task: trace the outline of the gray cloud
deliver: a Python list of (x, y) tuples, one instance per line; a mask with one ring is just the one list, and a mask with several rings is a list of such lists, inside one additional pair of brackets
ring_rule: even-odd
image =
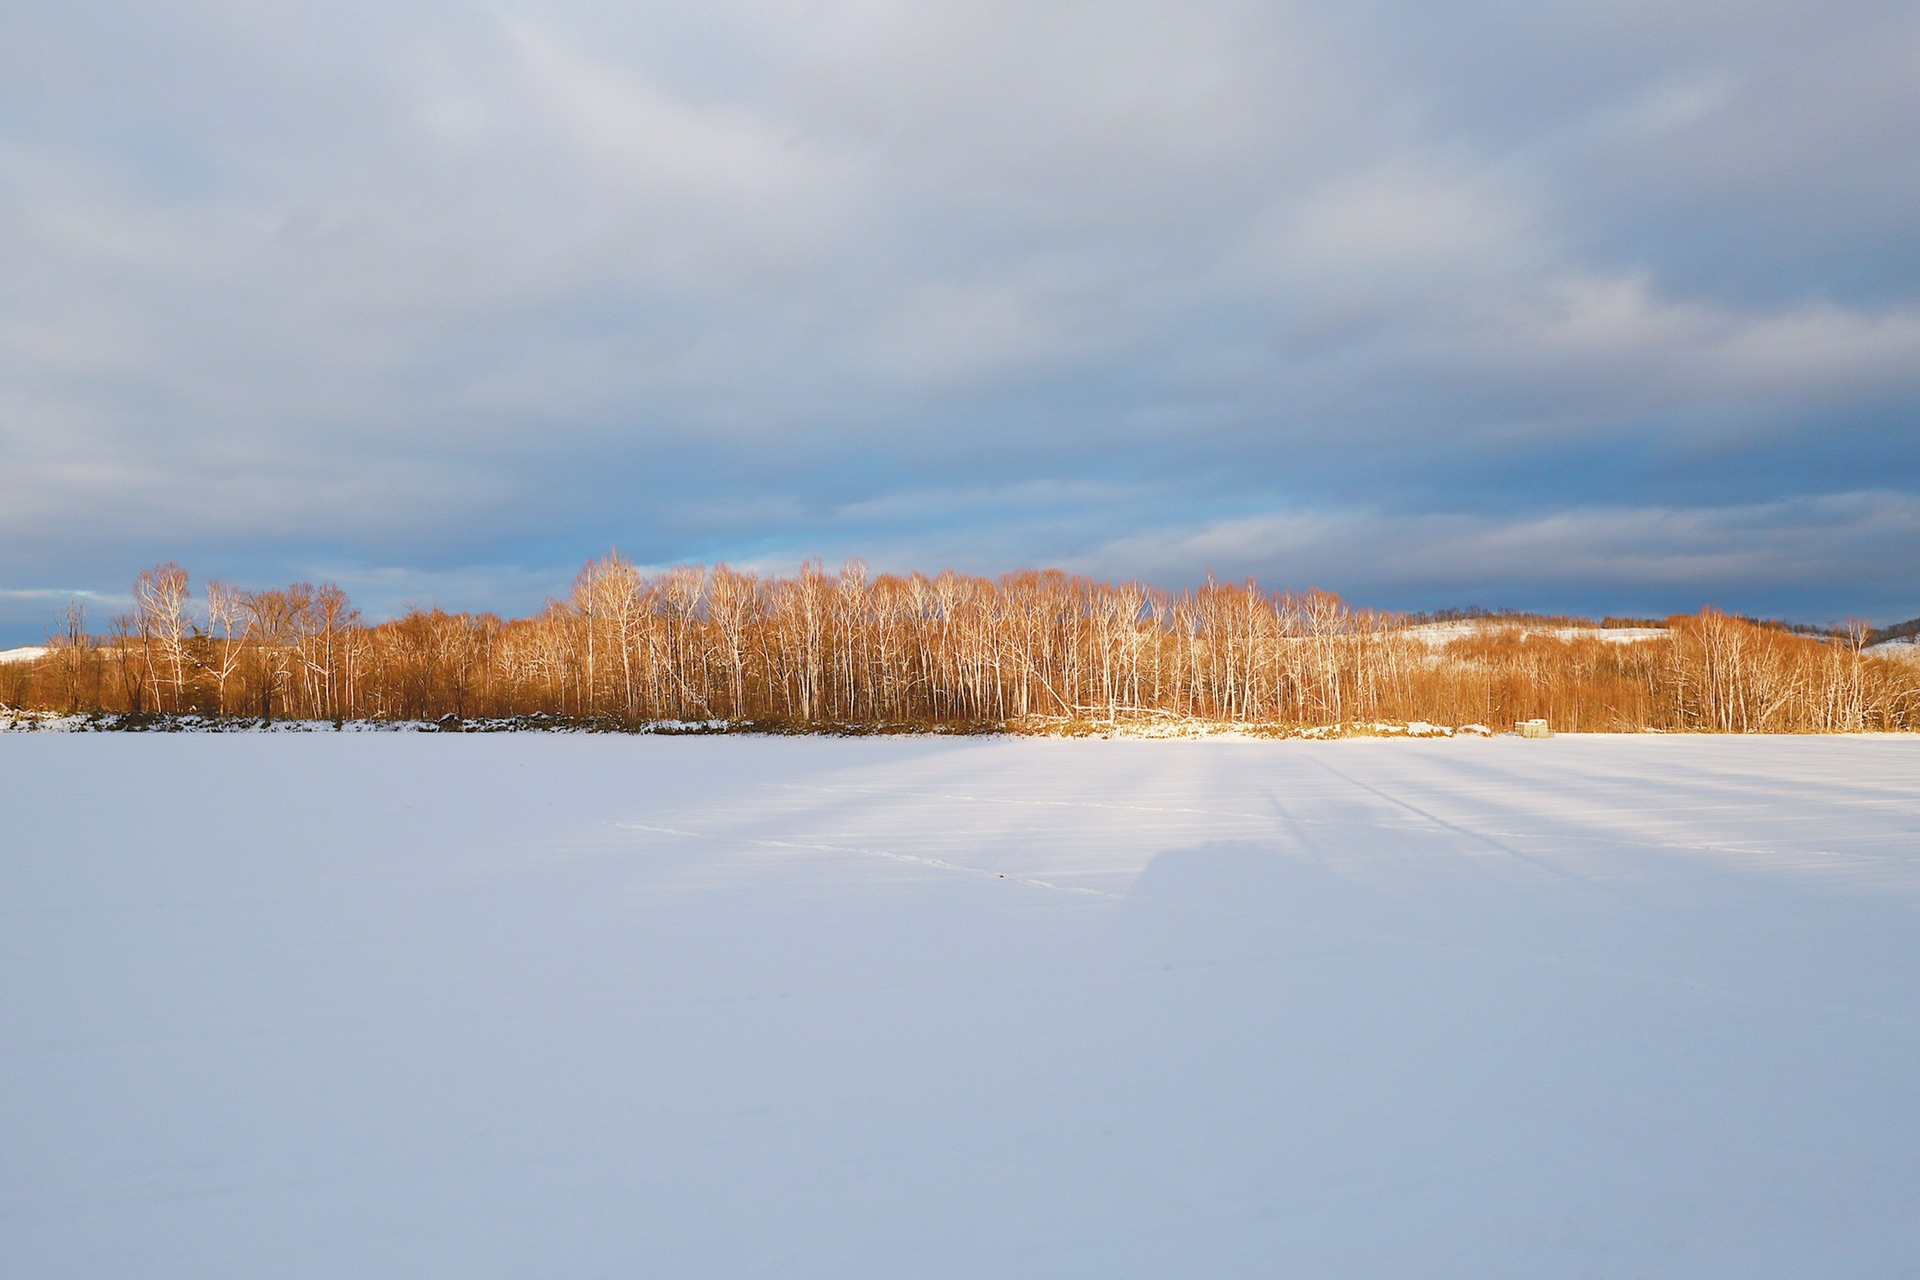
[(1365, 508), (1262, 515), (1157, 529), (1102, 546), (1084, 560), (1097, 573), (1134, 565), (1165, 574), (1202, 562), (1229, 578), (1250, 574), (1296, 587), (1347, 582), (1391, 599), (1419, 593), (1442, 604), (1462, 605), (1500, 599), (1523, 605), (1659, 614), (1713, 604), (1731, 608), (1755, 591), (1773, 592), (1784, 604), (1827, 622), (1825, 582), (1851, 572), (1863, 554), (1888, 567), (1887, 585), (1870, 585), (1857, 600), (1860, 612), (1888, 609), (1909, 596), (1919, 575), (1906, 563), (1920, 539), (1920, 500), (1910, 495), (1870, 491), (1764, 503), (1699, 509), (1573, 507), (1520, 519), (1453, 513), (1406, 515)]
[[(987, 570), (1046, 560), (1180, 581), (1233, 564), (1416, 606), (1460, 593), (1560, 608), (1720, 603), (1760, 611), (1920, 613), (1904, 515), (1920, 492), (1920, 286), (1910, 233), (1920, 206), (1920, 18), (1908, 4), (1594, 5), (1571, 11), (1512, 4), (719, 4), (287, 5), (254, 11), (212, 1), (162, 6), (17, 6), (0, 17), (0, 587), (121, 591), (134, 568), (171, 555), (216, 576), (336, 577), (375, 600), (521, 608), (538, 580), (615, 541), (650, 563), (709, 557), (779, 564), (814, 552)], [(0, 639), (38, 629), (15, 596), (0, 605)]]

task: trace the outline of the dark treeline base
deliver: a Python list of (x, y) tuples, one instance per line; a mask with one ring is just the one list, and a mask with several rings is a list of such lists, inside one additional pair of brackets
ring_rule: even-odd
[(333, 585), (242, 592), (214, 581), (196, 601), (184, 570), (165, 564), (138, 576), (133, 609), (96, 636), (75, 603), (39, 659), (0, 666), (0, 705), (26, 710), (125, 715), (125, 729), (182, 723), (141, 717), (194, 715), (220, 725), (284, 720), (635, 729), (694, 724), (769, 732), (1084, 732), (1094, 727), (1216, 724), (1272, 733), (1414, 721), (1504, 728), (1538, 717), (1563, 730), (1817, 732), (1920, 728), (1920, 664), (1868, 652), (1866, 630), (1817, 637), (1712, 611), (1670, 618), (1648, 635), (1543, 626), (1536, 620), (1491, 616), (1448, 636), (1418, 629), (1406, 617), (1353, 608), (1326, 592), (1272, 593), (1248, 580), (1173, 592), (1034, 570), (989, 579), (953, 574), (870, 577), (856, 561), (834, 574), (811, 562), (790, 578), (688, 566), (648, 576), (616, 554), (587, 563), (569, 594), (528, 619), (421, 609), (369, 625)]
[(523, 732), (583, 733), (646, 736), (717, 736), (726, 735), (867, 737), (930, 734), (945, 736), (979, 736), (1023, 732), (1046, 732), (1046, 725), (979, 724), (811, 723), (768, 721), (635, 721), (606, 716), (569, 716), (540, 713), (463, 720), (448, 713), (435, 719), (403, 720), (342, 717), (330, 720), (276, 719), (196, 712), (118, 711), (99, 709), (70, 713), (38, 709), (11, 710), (0, 706), (0, 729), (29, 732), (57, 724), (61, 732), (240, 733), (271, 731), (327, 732), (348, 730), (472, 734)]

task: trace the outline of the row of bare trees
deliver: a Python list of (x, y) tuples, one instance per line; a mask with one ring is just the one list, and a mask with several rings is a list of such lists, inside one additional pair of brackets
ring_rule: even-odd
[(367, 630), (341, 588), (298, 583), (281, 590), (243, 591), (217, 581), (207, 583), (204, 604), (196, 609), (186, 572), (171, 562), (142, 572), (134, 585), (132, 610), (114, 618), (106, 636), (89, 634), (84, 604), (75, 599), (60, 611), (45, 656), (8, 677), (11, 705), (72, 711), (100, 710), (332, 718), (354, 715), (355, 659)]
[(1172, 592), (1039, 570), (990, 579), (954, 574), (873, 577), (858, 561), (832, 572), (812, 561), (790, 577), (764, 577), (719, 565), (645, 574), (617, 553), (587, 563), (566, 598), (525, 619), (417, 608), (397, 619), (368, 625), (336, 585), (247, 592), (213, 581), (196, 602), (186, 572), (170, 562), (139, 574), (130, 611), (103, 638), (90, 635), (78, 603), (68, 608), (44, 658), (0, 669), (0, 699), (20, 707), (334, 719), (474, 718), (544, 714), (628, 723), (717, 719), (792, 727), (1077, 725), (1189, 719), (1286, 728), (1405, 720), (1503, 725), (1540, 716), (1570, 730), (1836, 731), (1920, 728), (1920, 666), (1866, 652), (1862, 634), (1813, 638), (1707, 611), (1670, 620), (1660, 635), (1625, 643), (1510, 624), (1480, 627), (1440, 644), (1395, 616), (1353, 608), (1326, 592), (1270, 593), (1251, 581)]

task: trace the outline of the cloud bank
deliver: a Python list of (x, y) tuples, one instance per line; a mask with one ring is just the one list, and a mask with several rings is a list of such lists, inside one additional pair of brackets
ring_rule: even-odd
[(1920, 254), (1920, 13), (1909, 4), (1589, 5), (1568, 9), (1500, 3), (715, 3), (699, 7), (568, 3), (105, 6), (79, 1), (0, 15), (0, 589), (0, 638), (38, 634), (31, 591), (121, 591), (134, 569), (163, 557), (249, 582), (333, 576), (377, 610), (414, 597), (461, 607), (527, 608), (610, 543), (646, 562), (863, 554), (883, 567), (1001, 569), (1045, 562), (1176, 583), (1215, 571), (1412, 607), (1477, 602), (1628, 611), (1720, 605), (1814, 618), (1920, 614)]

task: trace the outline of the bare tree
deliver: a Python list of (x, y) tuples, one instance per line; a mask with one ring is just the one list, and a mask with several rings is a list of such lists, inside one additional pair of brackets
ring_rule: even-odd
[(249, 592), (242, 599), (253, 643), (256, 685), (254, 690), (261, 720), (272, 721), (276, 706), (284, 707), (292, 691), (292, 672), (296, 657), (295, 643), (301, 624), (301, 616), (311, 603), (311, 588), (303, 584), (295, 584), (287, 589)]
[(186, 643), (190, 622), (188, 614), (188, 574), (172, 561), (141, 572), (135, 582), (133, 628), (138, 634), (149, 681), (152, 686), (159, 709), (178, 711), (184, 707), (186, 692)]
[(208, 671), (215, 681), (217, 713), (224, 717), (228, 712), (228, 686), (240, 668), (252, 625), (252, 615), (246, 607), (244, 594), (219, 581), (209, 581), (206, 586), (208, 621)]
[(56, 628), (48, 637), (56, 678), (57, 696), (68, 713), (77, 712), (85, 705), (99, 706), (100, 656), (88, 631), (85, 602), (73, 596), (56, 614)]
[(109, 644), (113, 667), (117, 672), (126, 711), (136, 714), (146, 711), (146, 699), (152, 680), (153, 662), (136, 614), (129, 612), (118, 615), (112, 620)]

